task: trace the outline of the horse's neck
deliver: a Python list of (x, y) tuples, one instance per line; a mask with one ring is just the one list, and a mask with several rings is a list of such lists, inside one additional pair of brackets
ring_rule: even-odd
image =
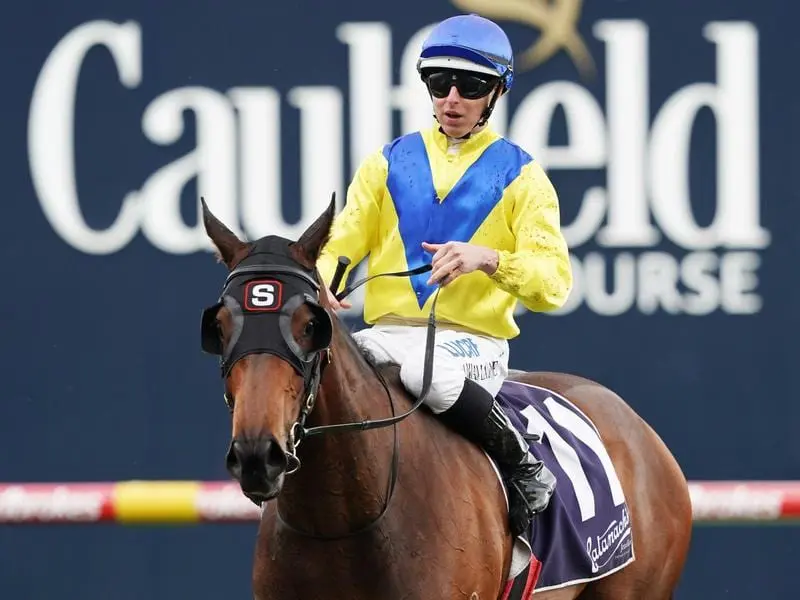
[[(288, 477), (278, 501), (278, 508), (283, 519), (296, 528), (322, 535), (333, 535), (361, 528), (379, 515), (385, 503), (393, 452), (393, 428), (389, 427), (375, 430), (338, 433), (326, 433), (306, 439), (299, 448), (300, 469)], [(338, 336), (333, 346), (332, 361), (326, 368), (317, 402), (307, 422), (307, 426), (349, 423), (391, 416), (390, 400), (380, 380), (350, 345)]]

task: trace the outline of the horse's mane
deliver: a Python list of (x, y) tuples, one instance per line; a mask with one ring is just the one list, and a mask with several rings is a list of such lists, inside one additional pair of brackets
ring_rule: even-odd
[(378, 361), (376, 356), (368, 350), (361, 347), (357, 344), (349, 329), (344, 322), (337, 318), (334, 321), (334, 331), (340, 333), (340, 338), (346, 344), (353, 354), (361, 359), (364, 369), (375, 376), (386, 386), (390, 388), (399, 388), (401, 391), (405, 389), (400, 380), (400, 367), (397, 363), (391, 362), (382, 362)]

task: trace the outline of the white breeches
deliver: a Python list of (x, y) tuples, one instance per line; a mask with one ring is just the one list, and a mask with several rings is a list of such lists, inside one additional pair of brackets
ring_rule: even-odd
[[(431, 388), (425, 403), (435, 413), (441, 413), (453, 405), (461, 393), (465, 378), (470, 378), (495, 396), (508, 374), (509, 347), (506, 340), (446, 329), (436, 330)], [(355, 333), (354, 337), (359, 346), (372, 355), (378, 363), (393, 362), (401, 366), (400, 374), (402, 382), (408, 391), (418, 397), (422, 388), (427, 327), (420, 326), (376, 325)]]

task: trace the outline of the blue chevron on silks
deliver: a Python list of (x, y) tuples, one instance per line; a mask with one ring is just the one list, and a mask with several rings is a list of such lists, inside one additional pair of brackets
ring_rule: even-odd
[[(532, 161), (532, 157), (517, 146), (502, 138), (497, 139), (486, 148), (442, 200), (437, 197), (426, 148), (421, 134), (416, 132), (398, 138), (383, 148), (383, 154), (388, 163), (387, 187), (391, 195), (398, 218), (398, 227), (403, 244), (408, 268), (412, 269), (431, 262), (432, 254), (422, 249), (422, 243), (445, 243), (451, 241), (468, 242), (501, 199), (506, 189), (519, 175), (523, 167)], [(428, 272), (411, 277), (412, 285), (421, 309), (436, 287), (427, 284)]]

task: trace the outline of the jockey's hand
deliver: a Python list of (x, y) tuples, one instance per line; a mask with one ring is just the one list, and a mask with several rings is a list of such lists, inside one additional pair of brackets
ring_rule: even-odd
[(444, 244), (431, 244), (423, 241), (422, 247), (427, 251), (434, 253), (432, 260), (432, 270), (428, 281), (429, 285), (438, 283), (442, 286), (449, 284), (459, 276), (480, 270), (490, 275), (497, 269), (499, 257), (496, 250), (482, 246), (461, 242), (448, 242)]
[(344, 309), (348, 309), (352, 307), (351, 303), (344, 299), (340, 301), (336, 299), (333, 293), (328, 286), (323, 286), (324, 293), (326, 298), (326, 304), (334, 311), (338, 311)]

